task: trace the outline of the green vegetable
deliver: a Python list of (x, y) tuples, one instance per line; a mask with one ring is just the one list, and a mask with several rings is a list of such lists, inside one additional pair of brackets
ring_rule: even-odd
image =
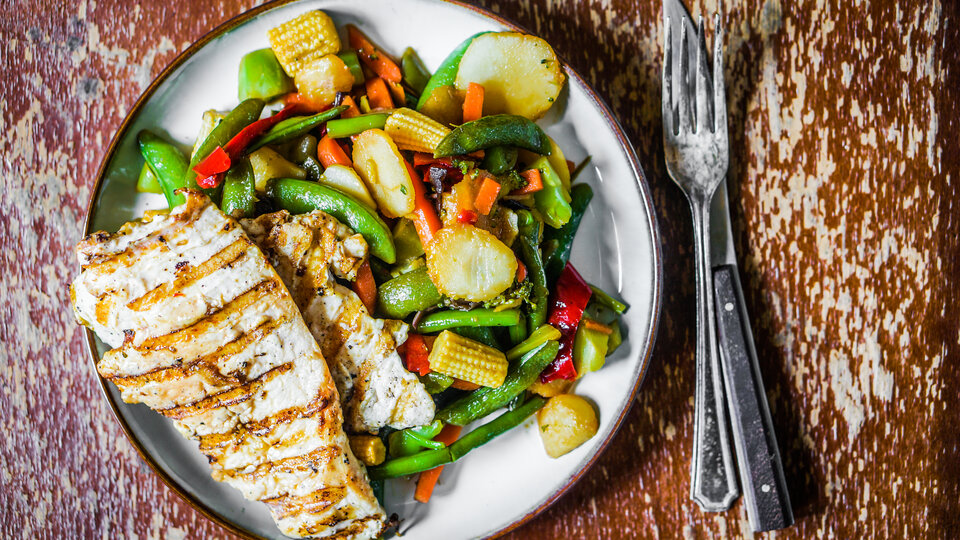
[(427, 269), (425, 267), (403, 274), (384, 283), (378, 288), (378, 298), (380, 309), (388, 318), (401, 319), (414, 312), (432, 307), (438, 304), (442, 298), (429, 276)]
[(506, 412), (490, 422), (472, 431), (446, 448), (424, 451), (412, 455), (389, 460), (379, 466), (367, 468), (371, 480), (378, 480), (410, 475), (450, 463), (466, 455), (469, 451), (485, 444), (497, 436), (519, 425), (546, 404), (546, 399), (535, 395), (527, 402), (514, 410)]
[(459, 45), (447, 56), (427, 82), (423, 88), (416, 109), (420, 110), (429, 98), (430, 94), (438, 87), (449, 85), (454, 85), (460, 62), (466, 50), (475, 38), (488, 32), (480, 32), (466, 39)]
[(614, 320), (610, 325), (613, 331), (609, 337), (608, 335), (608, 341), (607, 356), (611, 355), (622, 343), (622, 335), (619, 320)]
[(431, 75), (424, 65), (414, 49), (408, 47), (404, 52), (401, 58), (401, 68), (404, 80), (418, 95), (422, 94), (424, 89), (429, 81)]
[(524, 263), (533, 285), (532, 294), (527, 298), (530, 305), (527, 317), (528, 328), (538, 328), (545, 323), (547, 316), (549, 291), (547, 286), (546, 275), (540, 247), (540, 223), (529, 211), (523, 210), (517, 212), (519, 232), (517, 238), (519, 242)]
[(615, 299), (600, 288), (593, 285), (589, 285), (593, 293), (592, 299), (601, 305), (619, 314), (625, 313), (629, 307), (628, 305)]
[(449, 424), (462, 425), (483, 417), (502, 407), (536, 381), (542, 371), (557, 355), (560, 346), (557, 342), (551, 341), (528, 353), (517, 363), (511, 365), (503, 384), (498, 388), (483, 387), (454, 402), (437, 413), (436, 417)]
[(363, 236), (367, 242), (373, 255), (389, 263), (395, 262), (396, 252), (390, 230), (376, 212), (349, 196), (331, 187), (304, 180), (286, 178), (269, 180), (266, 193), (279, 206), (294, 214), (306, 213), (318, 209), (330, 214)]
[(227, 173), (224, 183), (221, 204), (221, 208), (223, 212), (235, 218), (252, 217), (255, 211), (256, 198), (255, 193), (255, 182), (253, 170), (248, 159), (243, 159), (233, 165)]
[(141, 169), (136, 186), (136, 191), (140, 192), (160, 194), (162, 193), (162, 189), (157, 178), (153, 173), (148, 164), (145, 163)]
[(439, 420), (434, 420), (432, 423), (417, 427), (405, 429), (393, 432), (388, 437), (388, 452), (391, 457), (399, 457), (412, 455), (425, 448), (434, 449), (439, 449), (447, 447), (444, 443), (431, 440), (439, 434), (443, 427), (443, 423)]
[(538, 348), (546, 342), (560, 339), (561, 333), (558, 329), (550, 325), (543, 325), (535, 330), (523, 341), (506, 352), (507, 360), (512, 361), (521, 357)]
[(397, 260), (402, 262), (411, 260), (424, 255), (424, 250), (418, 234), (412, 220), (405, 218), (400, 218), (394, 227), (392, 232), (397, 251)]
[(601, 332), (590, 329), (581, 321), (576, 333), (573, 346), (573, 357), (574, 365), (577, 375), (581, 376), (587, 372), (596, 371), (603, 367), (608, 348), (609, 336)]
[(318, 182), (322, 176), (324, 171), (322, 166), (316, 158), (312, 157), (307, 157), (300, 165), (306, 172), (306, 180), (313, 182)]
[(290, 156), (293, 161), (298, 164), (302, 163), (308, 159), (317, 157), (317, 149), (318, 141), (315, 136), (307, 134), (301, 137), (292, 148)]
[[(502, 175), (513, 169), (516, 163), (518, 155), (518, 151), (515, 147), (503, 146), (495, 146), (486, 150), (481, 167), (496, 176)], [(504, 192), (509, 192), (509, 189), (505, 189)]]
[(436, 372), (431, 371), (425, 375), (419, 377), (421, 382), (429, 394), (438, 394), (446, 390), (453, 384), (454, 380), (452, 377)]
[(451, 328), (451, 331), (461, 336), (484, 344), (494, 348), (501, 349), (502, 347), (492, 329), (487, 327), (479, 327), (463, 326), (461, 327)]
[[(186, 157), (177, 147), (149, 131), (143, 130), (138, 134), (137, 138), (141, 153), (159, 184), (170, 208), (183, 204), (185, 199), (181, 194), (175, 193), (177, 189), (189, 186), (184, 180), (188, 164)], [(196, 187), (195, 181), (192, 185)]]
[[(242, 102), (235, 108), (217, 125), (197, 148), (190, 160), (182, 178), (182, 185), (195, 189), (199, 189), (196, 180), (197, 175), (193, 169), (211, 153), (216, 147), (225, 145), (238, 133), (244, 128), (259, 118), (264, 106), (263, 99), (251, 98)], [(220, 192), (218, 188), (202, 190), (213, 198)]]
[(570, 193), (564, 187), (561, 179), (545, 157), (540, 157), (530, 167), (540, 171), (544, 188), (534, 193), (534, 199), (536, 207), (540, 212), (546, 224), (556, 229), (561, 227), (571, 220), (572, 213)]
[(252, 152), (268, 144), (273, 145), (281, 144), (295, 139), (310, 132), (324, 123), (337, 117), (349, 107), (339, 106), (311, 116), (300, 116), (288, 118), (278, 123), (265, 133), (248, 148), (246, 152)]
[(239, 72), (238, 96), (240, 101), (252, 98), (267, 100), (286, 93), (294, 92), (296, 88), (291, 78), (287, 75), (278, 61), (272, 49), (266, 48), (247, 53), (240, 61)]
[(571, 216), (568, 222), (559, 229), (546, 229), (544, 235), (543, 246), (545, 257), (545, 264), (548, 286), (553, 286), (569, 259), (573, 241), (586, 208), (593, 196), (592, 188), (586, 184), (574, 184), (571, 189)]
[(477, 120), (463, 124), (455, 129), (441, 140), (434, 152), (434, 157), (442, 157), (468, 154), (478, 150), (491, 148), (497, 146), (508, 146), (524, 148), (542, 155), (549, 155), (551, 151), (550, 141), (545, 133), (532, 121), (522, 116), (503, 114), (483, 117)]
[(516, 326), (507, 327), (511, 346), (515, 346), (522, 342), (527, 336), (527, 329), (528, 331), (527, 321), (525, 318), (521, 318)]
[(519, 323), (520, 317), (519, 311), (512, 309), (497, 311), (491, 309), (478, 308), (467, 311), (452, 310), (435, 312), (422, 318), (417, 327), (417, 331), (425, 333), (460, 327), (480, 327), (513, 326)]
[(358, 116), (351, 118), (343, 118), (327, 122), (327, 135), (332, 138), (343, 138), (358, 134), (370, 129), (382, 129), (385, 125), (390, 113), (372, 113)]
[(350, 71), (354, 78), (354, 86), (359, 85), (364, 83), (365, 79), (357, 53), (353, 50), (342, 52), (337, 56), (343, 61)]

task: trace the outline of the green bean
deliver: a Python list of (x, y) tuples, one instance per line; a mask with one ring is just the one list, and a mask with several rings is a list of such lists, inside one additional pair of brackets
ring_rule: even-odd
[(415, 454), (424, 448), (433, 449), (438, 449), (447, 447), (443, 442), (431, 440), (439, 434), (443, 427), (443, 423), (437, 419), (434, 422), (422, 426), (395, 431), (388, 436), (388, 448), (390, 457), (401, 457)]
[(522, 342), (527, 336), (528, 326), (525, 318), (521, 318), (517, 325), (508, 327), (508, 332), (511, 346), (515, 346)]
[(527, 210), (517, 211), (519, 232), (517, 239), (520, 243), (523, 260), (533, 284), (533, 289), (528, 300), (531, 304), (527, 317), (527, 328), (538, 328), (546, 322), (547, 315), (549, 292), (547, 285), (546, 276), (542, 255), (540, 249), (540, 222)]
[(465, 396), (438, 412), (436, 417), (448, 424), (463, 425), (483, 417), (502, 407), (536, 381), (542, 371), (557, 355), (560, 345), (555, 341), (550, 341), (525, 355), (519, 363), (511, 365), (503, 384), (497, 388), (483, 387)]
[(494, 146), (486, 151), (481, 167), (496, 176), (502, 175), (513, 169), (516, 163), (518, 155), (518, 151), (515, 147), (503, 146)]
[(252, 217), (255, 211), (256, 198), (255, 193), (255, 181), (252, 168), (248, 159), (242, 159), (231, 167), (225, 178), (221, 203), (221, 208), (223, 212), (235, 218)]
[[(238, 133), (244, 128), (259, 118), (264, 106), (263, 99), (251, 98), (242, 102), (227, 115), (210, 133), (198, 147), (189, 162), (182, 179), (182, 184), (193, 189), (199, 189), (196, 180), (197, 174), (193, 169), (211, 153), (216, 147), (225, 145)], [(214, 199), (219, 193), (219, 188), (213, 188), (203, 190)]]
[(382, 284), (378, 291), (379, 309), (389, 318), (402, 319), (411, 313), (429, 308), (438, 304), (443, 299), (428, 275), (427, 269), (424, 267), (401, 275)]
[(183, 203), (185, 198), (175, 190), (188, 186), (184, 179), (188, 164), (186, 157), (177, 147), (149, 131), (145, 130), (139, 132), (137, 138), (141, 153), (159, 183), (170, 209)]
[[(407, 47), (401, 58), (401, 68), (403, 75), (403, 79), (418, 95), (423, 93), (423, 91), (429, 81), (431, 75), (413, 48)], [(415, 109), (416, 104), (412, 105)]]
[(455, 81), (460, 62), (466, 50), (475, 38), (488, 32), (481, 32), (471, 36), (458, 45), (443, 61), (427, 82), (421, 92), (420, 98), (415, 109), (420, 110), (428, 100), (434, 89), (442, 86), (453, 85)]
[(351, 50), (349, 51), (341, 52), (338, 56), (345, 64), (350, 71), (354, 78), (354, 86), (363, 84), (365, 79), (357, 53)]
[(343, 138), (358, 134), (370, 129), (382, 129), (385, 125), (390, 113), (371, 113), (349, 118), (341, 118), (336, 120), (332, 120), (327, 123), (327, 135), (332, 138)]
[(628, 310), (629, 306), (626, 304), (617, 300), (598, 287), (591, 285), (589, 286), (593, 292), (593, 299), (599, 304), (610, 309), (618, 314), (623, 314)]
[(512, 361), (521, 357), (538, 348), (546, 342), (560, 339), (561, 333), (558, 329), (550, 325), (543, 325), (531, 333), (526, 339), (506, 352), (507, 360)]
[(268, 100), (280, 95), (295, 91), (296, 88), (293, 81), (284, 71), (271, 48), (265, 48), (250, 52), (241, 59), (239, 68), (238, 95), (240, 101), (252, 98)]
[(395, 262), (396, 253), (390, 230), (376, 212), (349, 196), (331, 187), (304, 180), (292, 179), (270, 179), (267, 188), (267, 194), (276, 204), (294, 214), (306, 213), (318, 209), (331, 215), (349, 226), (356, 232), (362, 235), (369, 245), (371, 254), (389, 263)]
[(552, 152), (549, 137), (532, 121), (522, 116), (503, 114), (483, 117), (477, 120), (463, 124), (455, 129), (441, 140), (434, 152), (434, 157), (442, 157), (467, 154), (478, 150), (491, 148), (497, 146), (510, 146), (524, 148), (542, 155), (548, 155)]
[(250, 146), (247, 151), (252, 152), (267, 144), (274, 145), (285, 143), (308, 133), (319, 126), (339, 116), (349, 106), (339, 106), (311, 116), (302, 116), (292, 117), (282, 121), (274, 126)]
[(459, 335), (497, 349), (502, 349), (501, 345), (490, 327), (476, 327), (464, 326), (462, 327), (451, 328), (450, 330)]
[(559, 229), (546, 229), (542, 246), (553, 245), (553, 249), (546, 256), (545, 264), (548, 286), (553, 286), (569, 259), (573, 241), (586, 208), (593, 196), (592, 188), (587, 184), (574, 184), (571, 189), (571, 216), (568, 222)]
[(476, 327), (513, 326), (519, 323), (520, 315), (518, 310), (512, 309), (497, 311), (491, 309), (478, 308), (467, 311), (451, 310), (435, 312), (422, 318), (417, 327), (417, 331), (425, 333), (460, 327)]
[(440, 449), (424, 451), (411, 455), (388, 460), (381, 465), (367, 468), (367, 472), (372, 480), (379, 480), (410, 475), (432, 469), (436, 467), (450, 463), (453, 459), (449, 447)]

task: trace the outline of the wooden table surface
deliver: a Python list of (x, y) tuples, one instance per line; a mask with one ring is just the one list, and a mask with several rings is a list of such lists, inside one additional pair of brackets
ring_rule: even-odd
[[(796, 526), (777, 537), (957, 538), (960, 533), (960, 343), (957, 310), (960, 299), (960, 177), (958, 113), (960, 98), (960, 10), (956, 3), (828, 0), (725, 2), (734, 226), (744, 285), (797, 518)], [(100, 395), (79, 328), (68, 309), (67, 286), (76, 270), (73, 253), (98, 166), (115, 129), (152, 77), (200, 35), (251, 6), (246, 2), (42, 0), (1, 3), (0, 100), (1, 129), (0, 272), (8, 286), (0, 290), (0, 428), (0, 536), (202, 538), (227, 535), (168, 490), (135, 454)], [(664, 174), (659, 113), (662, 28), (658, 1), (616, 0), (480, 0), (482, 4), (543, 36), (599, 90), (627, 129), (645, 168), (661, 225), (665, 275), (663, 311), (652, 363), (636, 404), (604, 456), (564, 498), (510, 538), (703, 538), (752, 536), (742, 503), (724, 514), (705, 514), (688, 498), (693, 408), (693, 278), (689, 216), (681, 193)], [(695, 2), (692, 12), (715, 12), (716, 2)]]

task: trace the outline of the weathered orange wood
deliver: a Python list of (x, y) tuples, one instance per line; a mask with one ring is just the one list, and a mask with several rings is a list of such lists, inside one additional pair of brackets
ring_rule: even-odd
[[(776, 537), (952, 538), (960, 533), (960, 315), (960, 148), (959, 7), (954, 3), (745, 0), (725, 3), (734, 225), (748, 303), (797, 516), (795, 528)], [(214, 538), (227, 533), (185, 504), (144, 465), (124, 437), (99, 393), (79, 329), (68, 309), (67, 284), (75, 271), (72, 252), (101, 157), (121, 120), (150, 80), (192, 41), (251, 4), (174, 0), (133, 3), (117, 0), (64, 2), (45, 1), (0, 3), (0, 130), (0, 272), (5, 282), (0, 295), (0, 536)], [(750, 536), (742, 505), (725, 514), (703, 514), (688, 498), (693, 376), (691, 229), (682, 195), (664, 175), (659, 123), (660, 2), (549, 0), (478, 2), (544, 36), (608, 101), (630, 134), (652, 185), (662, 231), (665, 269), (665, 305), (653, 361), (636, 407), (600, 462), (558, 504), (510, 536), (514, 538), (702, 538)], [(695, 2), (691, 11), (713, 13), (716, 2)]]

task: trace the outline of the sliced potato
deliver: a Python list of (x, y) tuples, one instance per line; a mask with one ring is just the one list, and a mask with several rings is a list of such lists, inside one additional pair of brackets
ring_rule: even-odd
[(394, 218), (404, 216), (414, 210), (414, 193), (412, 181), (405, 162), (396, 145), (384, 131), (379, 129), (370, 129), (359, 134), (355, 139), (352, 157), (354, 166), (375, 200), (380, 211), (387, 217)]
[(542, 383), (538, 378), (528, 389), (529, 391), (546, 398), (551, 398), (558, 395), (566, 393), (571, 388), (573, 381), (562, 379), (557, 379), (547, 383)]
[(573, 450), (591, 438), (597, 433), (599, 426), (597, 415), (592, 405), (582, 397), (571, 394), (561, 394), (550, 398), (546, 405), (537, 414), (539, 430), (544, 447), (548, 455), (553, 458), (557, 458)]
[(372, 209), (376, 209), (376, 204), (370, 194), (362, 180), (353, 168), (342, 165), (334, 164), (327, 168), (319, 178), (320, 183), (333, 187), (349, 195)]
[(298, 92), (308, 98), (315, 107), (322, 107), (332, 104), (336, 97), (337, 92), (346, 92), (350, 90), (354, 83), (353, 75), (342, 59), (333, 54), (328, 54), (305, 65), (297, 72), (294, 79)]
[(306, 179), (306, 171), (287, 160), (278, 153), (268, 147), (262, 147), (248, 155), (253, 170), (255, 181), (255, 187), (258, 192), (265, 192), (267, 183), (270, 179), (277, 178), (289, 178)]
[(466, 51), (460, 63), (455, 86), (460, 90), (465, 90), (471, 81), (484, 86), (483, 115), (503, 113), (521, 115), (534, 120), (540, 118), (552, 105), (557, 98), (565, 80), (561, 65), (550, 45), (543, 39), (514, 32), (487, 33), (475, 38)]
[(418, 111), (445, 125), (458, 124), (462, 122), (462, 109), (464, 98), (463, 93), (459, 92), (453, 85), (445, 85), (436, 88), (431, 92), (430, 96), (424, 104)]
[(517, 261), (513, 252), (491, 233), (473, 226), (464, 224), (458, 224), (442, 228), (426, 247), (428, 273), (440, 293), (451, 297), (470, 301), (481, 302), (493, 299), (505, 290), (513, 283), (517, 268)]

